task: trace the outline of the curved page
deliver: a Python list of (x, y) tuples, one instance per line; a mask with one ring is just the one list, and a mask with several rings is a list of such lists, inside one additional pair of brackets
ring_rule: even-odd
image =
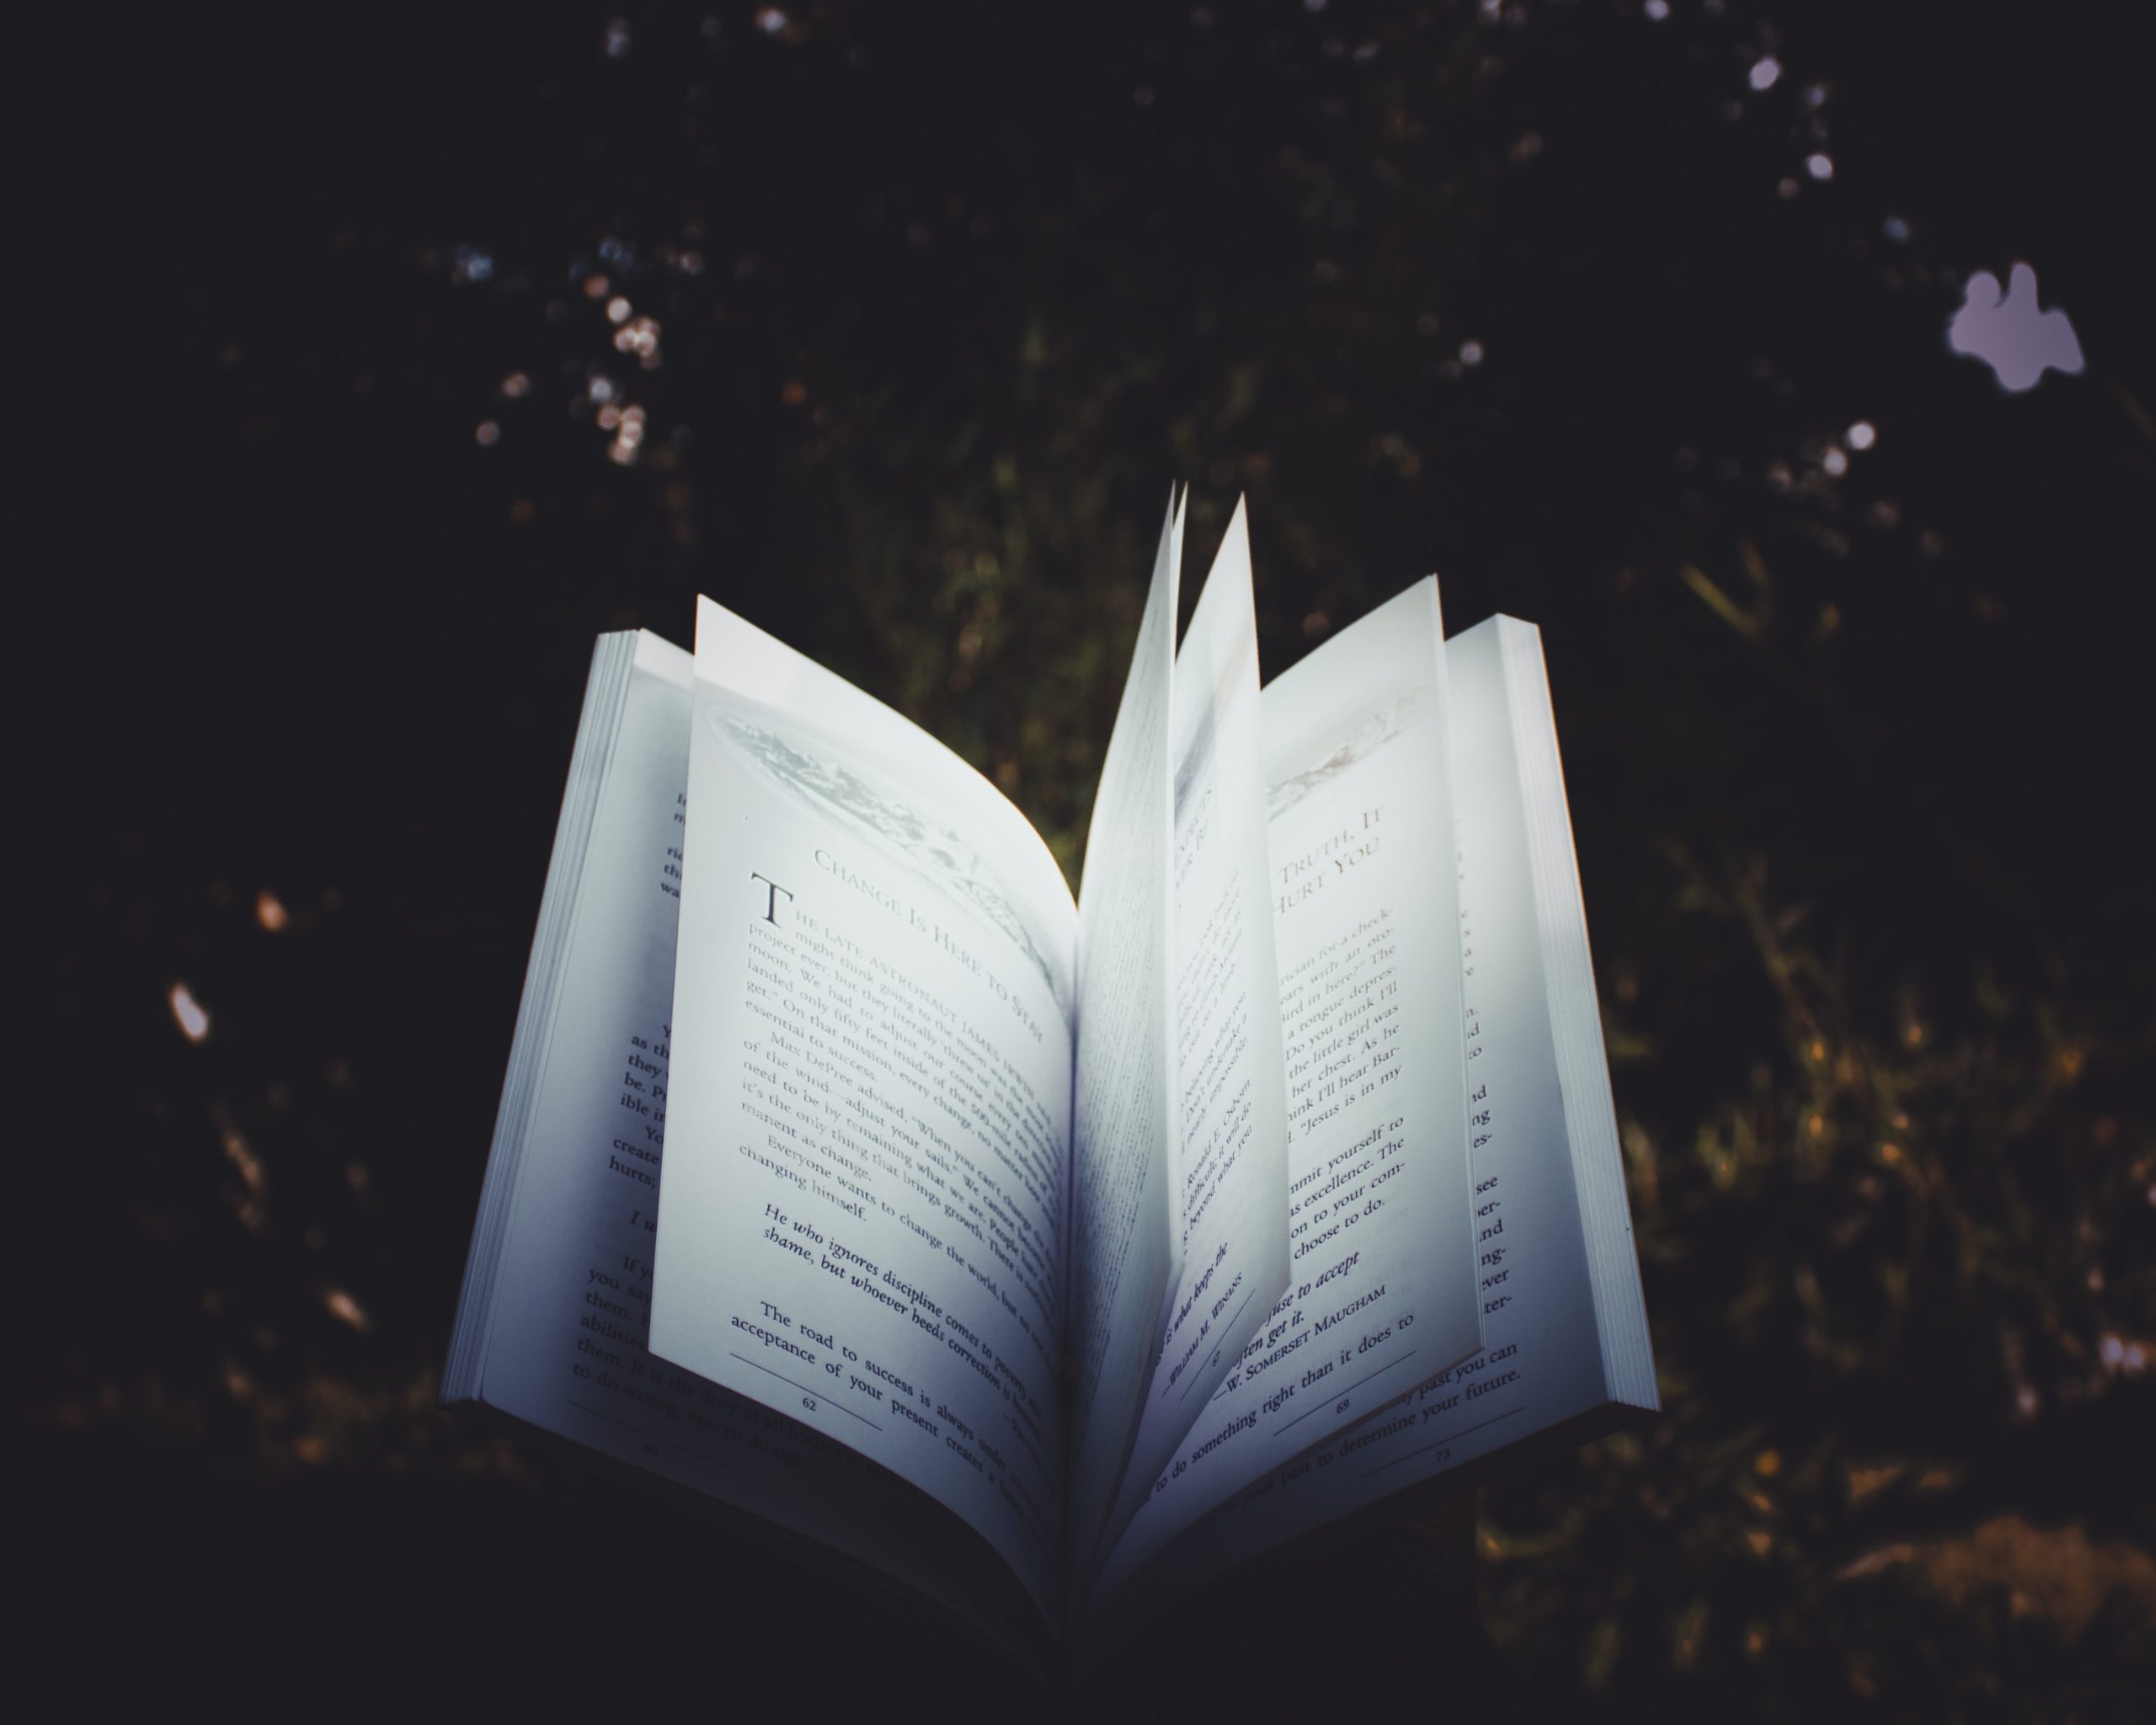
[[(547, 890), (581, 881), (559, 913), (568, 921), (553, 985), (528, 984), (520, 1019), (520, 1043), (530, 1020), (538, 1075), (515, 1150), (499, 1141), (487, 1175), (490, 1187), (515, 1167), (515, 1189), (491, 1296), (470, 1316), (485, 1338), (458, 1398), (472, 1400), (872, 1567), (1018, 1646), (1023, 1632), (1000, 1564), (928, 1499), (817, 1433), (656, 1359), (645, 1348), (653, 1220), (668, 1083), (682, 795), (688, 768), (691, 655), (646, 634), (602, 638), (596, 664), (632, 657), (611, 745), (579, 765), (595, 778), (594, 815), (580, 859), (556, 852)], [(632, 1599), (612, 1579), (597, 1598), (618, 1616)]]
[[(1554, 756), (1555, 735), (1546, 701), (1515, 701), (1497, 618), (1450, 641), (1445, 649), (1458, 854), (1459, 924), (1474, 1203), (1473, 1262), (1484, 1348), (1318, 1450), (1262, 1479), (1172, 1542), (1110, 1603), (1103, 1626), (1130, 1621), (1229, 1565), (1442, 1473), (1476, 1470), (1508, 1446), (1578, 1441), (1620, 1413), (1599, 1343), (1570, 1124), (1578, 1108), (1609, 1108), (1607, 1080), (1598, 1073), (1591, 1096), (1569, 1097), (1561, 1079), (1552, 1020), (1561, 1012), (1543, 955), (1554, 933), (1584, 950), (1585, 930), (1577, 889), (1538, 909), (1532, 828), (1540, 821), (1561, 836), (1566, 873), (1573, 874), (1561, 785), (1553, 777), (1525, 787), (1519, 757), (1531, 744)], [(1539, 927), (1544, 916), (1562, 918), (1561, 931)]]
[(960, 761), (901, 718), (707, 601), (700, 601), (664, 1176), (659, 1199), (651, 1351), (869, 1456), (949, 1507), (989, 1540), (1052, 1619), (1059, 1609), (1063, 1416), (1058, 1387), (1071, 1056), (1069, 981), (1075, 914), (1052, 857), (1016, 810)]
[(1100, 1537), (1112, 1542), (1142, 1503), (1283, 1290), (1289, 1274), (1285, 1097), (1269, 872), (1256, 626), (1245, 508), (1238, 503), (1176, 660), (1171, 712), (1174, 841), (1170, 937), (1175, 1119), (1170, 1192), (1175, 1264), (1152, 1353), (1149, 1382), (1123, 1481)]
[(1080, 1001), (1073, 1114), (1070, 1514), (1073, 1566), (1084, 1562), (1129, 1455), (1163, 1300), (1173, 1270), (1173, 1225), (1168, 1170), (1175, 1109), (1168, 953), (1171, 806), (1169, 713), (1182, 522), (1180, 505), (1171, 501), (1157, 551), (1148, 599), (1098, 787), (1087, 839), (1077, 946)]
[(1481, 1339), (1469, 1171), (1458, 903), (1451, 862), (1453, 814), (1444, 660), (1435, 580), (1421, 581), (1311, 655), (1266, 690), (1263, 713), (1269, 799), (1273, 922), (1288, 1090), (1287, 1189), (1291, 1280), (1158, 1478), (1102, 1577), (1105, 1593), (1201, 1515), (1474, 1353)]

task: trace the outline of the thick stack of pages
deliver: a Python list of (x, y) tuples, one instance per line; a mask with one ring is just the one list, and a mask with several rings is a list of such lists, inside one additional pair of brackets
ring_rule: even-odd
[(1657, 1403), (1573, 851), (1537, 631), (1502, 617), (1444, 642), (1434, 579), (1412, 586), (1260, 692), (1246, 531), (1238, 508), (1179, 649), (1174, 641), (1183, 531), (1171, 506), (1097, 798), (1079, 900), (1024, 818), (982, 777), (893, 711), (708, 601), (700, 601), (694, 658), (647, 633), (602, 637), (595, 656), (444, 1383), (444, 1402), (478, 1403), (622, 1461), (1035, 1654), (1102, 1643), (1235, 1562), (1438, 1475), (1464, 1483), (1497, 1457), (1585, 1438)]

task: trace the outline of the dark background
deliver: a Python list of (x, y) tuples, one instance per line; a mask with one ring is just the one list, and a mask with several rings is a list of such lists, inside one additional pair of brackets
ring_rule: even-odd
[[(685, 641), (702, 589), (903, 709), (1004, 784), (1073, 873), (1168, 483), (1192, 482), (1193, 574), (1246, 492), (1267, 674), (1432, 568), (1455, 629), (1503, 609), (1545, 631), (1666, 1412), (1652, 1427), (1487, 1488), (1424, 1572), (1397, 1557), (1387, 1648), (1246, 1606), (1233, 1692), (1299, 1712), (1391, 1684), (1436, 1706), (1523, 1694), (1579, 1715), (2130, 1716), (2156, 1680), (2156, 1169), (2143, 593), (2156, 569), (2143, 71), (2114, 8), (1515, 4), (1159, 6), (559, 6), (108, 18), (17, 50), (14, 435), (1, 503), (14, 558), (30, 1018), (11, 1391), (33, 1674), (296, 1707), (376, 1685), (413, 1701), (609, 1686), (625, 1711), (701, 1681), (716, 1706), (767, 1655), (802, 1703), (991, 1712), (1011, 1700), (937, 1637), (435, 1407), (435, 1397), (592, 635), (640, 624)], [(2012, 395), (1944, 339), (1968, 275), (2022, 259), (2075, 323), (2088, 366)], [(210, 1016), (190, 1041), (171, 1005), (180, 984)]]

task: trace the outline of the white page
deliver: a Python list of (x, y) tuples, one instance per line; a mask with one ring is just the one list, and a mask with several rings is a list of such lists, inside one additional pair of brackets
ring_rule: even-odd
[(1435, 581), (1426, 579), (1372, 613), (1265, 689), (1263, 702), (1274, 925), (1289, 1096), (1287, 1167), (1292, 1279), (1127, 1529), (1101, 1581), (1104, 1593), (1191, 1523), (1245, 1487), (1472, 1354), (1481, 1345), (1468, 1146), (1445, 670)]
[[(1267, 1478), (1174, 1541), (1109, 1607), (1115, 1618), (1141, 1614), (1220, 1569), (1401, 1489), (1604, 1408), (1611, 1401), (1599, 1348), (1544, 966), (1524, 805), (1496, 618), (1448, 643), (1446, 654), (1458, 858), (1467, 1080), (1482, 1352), (1334, 1442)], [(1577, 895), (1562, 914), (1579, 917)]]
[(1288, 1283), (1285, 1092), (1269, 866), (1257, 636), (1245, 506), (1238, 502), (1177, 659), (1171, 699), (1175, 836), (1171, 940), (1177, 1115), (1171, 1187), (1176, 1273), (1161, 1320), (1151, 1380), (1117, 1506), (1102, 1532), (1111, 1540), (1135, 1510)]
[(1637, 1247), (1634, 1239), (1609, 1065), (1540, 631), (1531, 623), (1502, 617), (1493, 620), (1498, 635), (1534, 879), (1534, 903), (1556, 1054), (1605, 1377), (1612, 1401), (1644, 1410), (1660, 1407)]
[(575, 1443), (862, 1560), (980, 1621), (998, 1621), (971, 1567), (969, 1602), (947, 1516), (857, 1455), (718, 1386), (693, 1377), (645, 1350), (654, 1210), (666, 1107), (683, 793), (687, 774), (690, 656), (654, 637), (642, 635), (585, 858), (539, 1085), (524, 1139), (476, 1393), (483, 1402)]
[(1088, 836), (1080, 902), (1077, 955), (1080, 997), (1073, 1101), (1071, 1316), (1068, 1343), (1070, 1389), (1072, 1562), (1082, 1562), (1122, 1474), (1133, 1439), (1158, 1319), (1172, 1271), (1174, 1229), (1169, 1169), (1175, 1117), (1168, 941), (1172, 820), (1169, 719), (1182, 526), (1180, 503), (1171, 500), (1156, 554), (1146, 606), (1099, 781)]
[(1002, 1555), (1052, 1621), (1059, 1610), (1063, 1471), (1059, 1360), (1072, 1033), (1066, 994), (1075, 912), (1051, 857), (1024, 820), (968, 766), (888, 709), (707, 601), (700, 601), (683, 895), (672, 1017), (675, 1049), (650, 1325), (653, 1351), (867, 1455), (953, 1509)]

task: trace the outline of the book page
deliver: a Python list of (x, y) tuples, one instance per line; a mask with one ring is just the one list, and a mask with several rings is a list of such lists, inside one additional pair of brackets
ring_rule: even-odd
[(1585, 1254), (1535, 905), (1527, 825), (1496, 619), (1446, 645), (1454, 809), (1476, 1272), (1483, 1349), (1319, 1450), (1267, 1477), (1177, 1539), (1111, 1604), (1110, 1616), (1140, 1612), (1233, 1562), (1417, 1483), (1603, 1409), (1609, 1402)]
[(1156, 554), (1143, 618), (1097, 792), (1086, 849), (1077, 943), (1079, 1001), (1073, 1108), (1071, 1312), (1067, 1345), (1070, 1387), (1071, 1480), (1069, 1516), (1074, 1563), (1084, 1559), (1125, 1468), (1175, 1255), (1170, 1162), (1175, 1119), (1168, 943), (1173, 820), (1169, 723), (1182, 526), (1181, 503), (1171, 500)]
[(1286, 1161), (1291, 1281), (1166, 1466), (1123, 1537), (1101, 1583), (1108, 1589), (1182, 1530), (1241, 1489), (1465, 1358), (1481, 1345), (1469, 1159), (1445, 673), (1435, 581), (1424, 580), (1380, 608), (1266, 688), (1262, 712), (1270, 814), (1271, 891), (1265, 911), (1274, 924), (1288, 1092)]
[(525, 1135), (476, 1394), (484, 1403), (579, 1445), (862, 1560), (983, 1622), (1006, 1621), (979, 1573), (998, 1565), (977, 1542), (978, 1559), (957, 1546), (967, 1536), (943, 1512), (855, 1454), (759, 1405), (657, 1359), (646, 1348), (654, 1215), (668, 1098), (670, 1019), (691, 697), (689, 654), (641, 635), (577, 893), (539, 1087)]
[(1177, 1112), (1171, 1191), (1175, 1272), (1153, 1349), (1153, 1373), (1126, 1474), (1103, 1535), (1111, 1540), (1138, 1507), (1286, 1284), (1289, 1267), (1285, 1092), (1268, 853), (1256, 626), (1245, 505), (1238, 502), (1177, 659), (1171, 701), (1174, 817), (1171, 950)]
[(896, 715), (708, 601), (700, 601), (684, 874), (672, 1022), (675, 1048), (650, 1328), (652, 1351), (869, 1456), (947, 1505), (989, 1541), (1052, 1620), (1059, 1610), (1063, 1419), (1059, 1382), (1072, 1034), (1069, 977), (1075, 913), (1051, 857), (1020, 814), (966, 766)]

